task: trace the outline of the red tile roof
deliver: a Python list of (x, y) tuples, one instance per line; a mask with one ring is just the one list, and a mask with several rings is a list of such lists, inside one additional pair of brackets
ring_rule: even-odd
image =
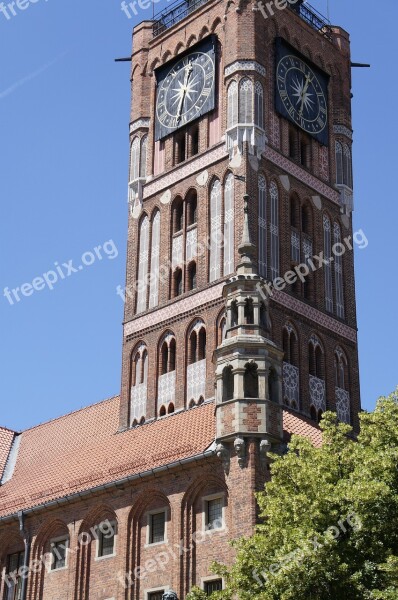
[[(0, 517), (11, 515), (22, 509), (28, 509), (125, 478), (141, 474), (174, 462), (185, 460), (204, 453), (214, 441), (215, 433), (214, 404), (210, 403), (119, 433), (119, 396), (110, 399), (24, 431), (21, 435), (15, 468), (10, 480), (0, 487)], [(315, 445), (321, 444), (320, 431), (304, 418), (285, 411), (284, 416), (284, 428), (287, 433), (295, 433), (310, 437)], [(13, 433), (0, 429), (0, 465), (11, 444)]]
[(2, 477), (7, 460), (15, 434), (14, 432), (8, 429), (0, 427), (0, 479)]
[(11, 480), (0, 487), (0, 516), (4, 516), (82, 491), (203, 453), (214, 442), (214, 404), (206, 404), (194, 409), (173, 415), (118, 434), (119, 396), (105, 401), (25, 431), (22, 435), (15, 469)]
[(284, 410), (283, 419), (283, 426), (285, 437), (289, 438), (292, 433), (300, 436), (309, 438), (314, 446), (319, 447), (322, 445), (322, 433), (319, 426), (315, 425), (312, 421), (305, 417), (296, 413)]

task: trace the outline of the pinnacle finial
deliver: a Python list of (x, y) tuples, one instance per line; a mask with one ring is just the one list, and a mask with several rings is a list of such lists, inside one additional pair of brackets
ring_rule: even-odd
[(238, 248), (239, 253), (242, 258), (242, 263), (251, 263), (251, 259), (255, 248), (254, 244), (251, 241), (249, 225), (249, 202), (250, 198), (248, 194), (245, 194), (243, 198), (244, 200), (244, 215), (243, 232), (242, 239), (241, 243)]

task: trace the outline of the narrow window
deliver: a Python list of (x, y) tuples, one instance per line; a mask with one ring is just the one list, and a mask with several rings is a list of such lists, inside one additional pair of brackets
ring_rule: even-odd
[(22, 579), (20, 570), (24, 564), (24, 552), (17, 552), (7, 556), (6, 574), (3, 581), (7, 582), (4, 586), (5, 588), (7, 584), (7, 589), (5, 597), (5, 600), (20, 600), (22, 589)]
[(138, 137), (135, 137), (132, 142), (131, 146), (130, 167), (130, 181), (133, 181), (139, 178), (140, 162), (140, 141)]
[(249, 124), (253, 123), (253, 84), (251, 80), (247, 78), (245, 78), (240, 81), (239, 88), (239, 124)]
[(234, 228), (235, 224), (234, 211), (234, 177), (231, 172), (225, 180), (224, 193), (224, 257), (223, 274), (228, 275), (234, 271), (234, 254), (235, 250), (234, 237)]
[(176, 138), (176, 145), (175, 152), (176, 164), (179, 164), (185, 161), (187, 157), (186, 154), (186, 134), (185, 129), (183, 132), (179, 134)]
[(279, 274), (279, 195), (277, 185), (273, 181), (270, 186), (271, 214), (270, 230), (271, 238), (271, 276), (273, 281)]
[(164, 511), (156, 513), (150, 515), (150, 522), (149, 543), (152, 544), (164, 542), (165, 538), (165, 530), (166, 516)]
[(145, 311), (147, 307), (148, 267), (149, 269), (149, 247), (150, 227), (149, 218), (145, 215), (141, 222), (139, 229), (139, 251), (138, 278), (137, 305), (136, 312), (139, 313)]
[(213, 530), (222, 529), (223, 525), (223, 497), (213, 499), (206, 501), (206, 529)]
[(258, 248), (258, 252), (259, 272), (260, 276), (266, 278), (267, 276), (267, 195), (266, 180), (264, 176), (260, 175), (258, 179), (258, 199), (259, 203), (258, 210), (259, 215), (258, 222), (258, 235), (259, 239)]
[(102, 523), (98, 529), (98, 557), (110, 556), (114, 554), (115, 546), (115, 535), (116, 523)]
[(232, 81), (228, 88), (228, 100), (227, 123), (228, 128), (235, 126), (238, 122), (238, 85), (236, 81)]
[(326, 310), (329, 312), (333, 312), (333, 296), (332, 273), (332, 269), (330, 260), (331, 256), (331, 224), (329, 219), (325, 214), (323, 218), (324, 240), (324, 256), (327, 261), (324, 267), (325, 287), (325, 294)]
[(177, 297), (181, 295), (183, 291), (183, 285), (182, 270), (178, 268), (175, 272), (173, 278), (173, 298)]
[(249, 298), (245, 300), (244, 312), (245, 324), (250, 325), (254, 323), (254, 316), (253, 299)]
[(197, 223), (197, 197), (196, 193), (193, 193), (190, 197), (188, 201), (188, 227)]
[(343, 168), (343, 150), (342, 145), (340, 142), (336, 142), (335, 148), (336, 152), (336, 183), (340, 185), (344, 183)]
[(198, 348), (198, 360), (204, 360), (206, 357), (206, 332), (204, 328), (202, 328), (199, 333)]
[(222, 377), (223, 381), (223, 401), (232, 400), (234, 396), (234, 377), (232, 369), (233, 367), (229, 366), (224, 368)]
[(220, 180), (215, 180), (212, 185), (210, 196), (210, 262), (209, 281), (211, 282), (220, 278), (221, 274), (221, 257), (220, 230), (222, 219), (221, 187)]
[(147, 150), (148, 136), (146, 135), (142, 137), (141, 142), (140, 168), (140, 177), (142, 178), (146, 178), (147, 168)]
[(190, 338), (189, 351), (189, 364), (194, 364), (197, 360), (197, 336), (196, 331), (192, 331)]
[(188, 291), (191, 291), (197, 288), (197, 272), (196, 263), (194, 262), (189, 265), (188, 272)]
[[(344, 319), (345, 317), (344, 287), (343, 268), (343, 258), (339, 251), (335, 252), (334, 263), (335, 285), (335, 298), (336, 314), (339, 318)], [(340, 227), (338, 223), (334, 223), (333, 234), (334, 232), (334, 244), (341, 245), (341, 231)]]
[(260, 82), (256, 82), (255, 87), (255, 124), (262, 129), (264, 129), (264, 99), (263, 88)]
[(251, 363), (246, 365), (245, 369), (244, 378), (244, 398), (258, 398), (259, 394), (258, 368), (256, 364)]
[(51, 543), (51, 570), (57, 570), (66, 567), (66, 559), (69, 542), (67, 538), (63, 539), (64, 540), (55, 541)]
[(275, 370), (271, 368), (269, 374), (268, 378), (269, 398), (272, 402), (279, 403), (279, 391), (278, 378), (277, 374)]
[(191, 130), (191, 156), (196, 156), (199, 152), (199, 126), (197, 125), (192, 129)]
[(176, 342), (174, 338), (170, 341), (169, 350), (169, 359), (168, 372), (170, 372), (175, 371), (176, 365)]

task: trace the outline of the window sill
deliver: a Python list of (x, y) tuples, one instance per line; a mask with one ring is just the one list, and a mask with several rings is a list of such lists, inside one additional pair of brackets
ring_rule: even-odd
[(95, 559), (96, 563), (98, 561), (102, 561), (108, 559), (110, 559), (116, 557), (116, 553), (113, 553), (113, 554), (101, 556), (97, 556)]

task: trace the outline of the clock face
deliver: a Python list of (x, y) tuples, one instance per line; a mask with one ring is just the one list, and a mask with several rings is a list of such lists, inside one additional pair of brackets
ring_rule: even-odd
[(209, 47), (207, 42), (166, 67), (158, 76), (158, 86), (156, 106), (156, 140), (161, 139), (169, 134), (213, 109), (215, 105), (215, 60), (213, 46)]
[(327, 76), (319, 70), (312, 67), (302, 58), (282, 44), (282, 52), (280, 47), (276, 70), (276, 99), (277, 111), (325, 145), (328, 143), (328, 125)]

